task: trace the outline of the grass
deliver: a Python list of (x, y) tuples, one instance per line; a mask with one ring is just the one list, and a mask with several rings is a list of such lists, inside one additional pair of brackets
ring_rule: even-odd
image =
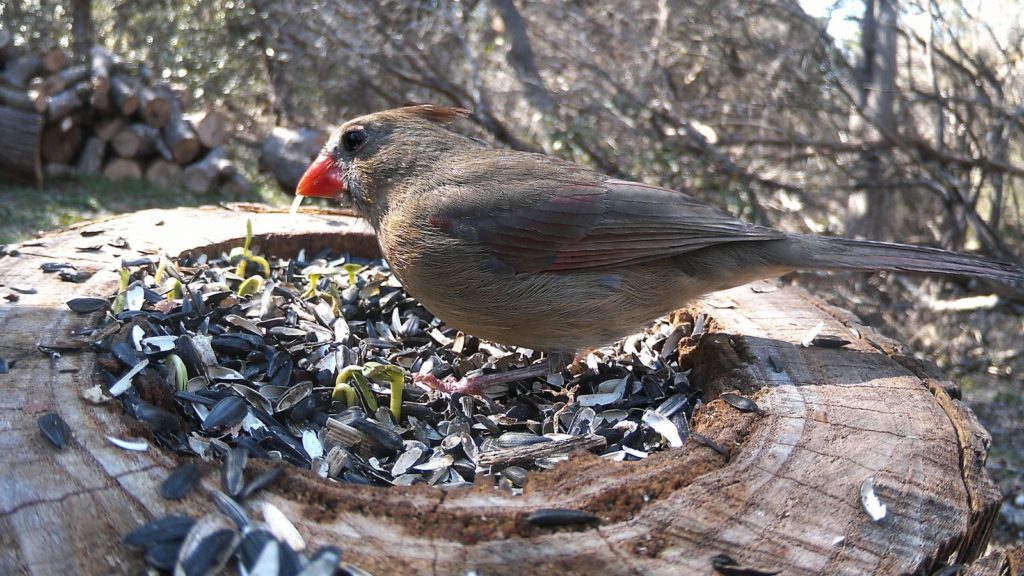
[(83, 176), (50, 183), (41, 189), (29, 187), (0, 185), (0, 244), (20, 242), (34, 237), (44, 232), (61, 228), (85, 220), (111, 215), (153, 208), (168, 208), (219, 204), (226, 202), (260, 202), (275, 206), (288, 206), (292, 197), (281, 191), (271, 180), (256, 179), (249, 194), (239, 198), (227, 198), (218, 193), (196, 194), (181, 190), (167, 190), (140, 180), (113, 182), (100, 177)]

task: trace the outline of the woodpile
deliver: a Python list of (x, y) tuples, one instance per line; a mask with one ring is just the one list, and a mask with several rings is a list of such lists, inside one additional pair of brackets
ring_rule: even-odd
[(224, 149), (229, 136), (226, 118), (211, 109), (185, 110), (193, 104), (187, 90), (176, 89), (164, 82), (143, 65), (127, 61), (100, 47), (93, 48), (87, 62), (75, 62), (59, 47), (38, 55), (13, 44), (11, 34), (0, 28), (0, 143), (0, 176), (40, 184), (45, 179), (77, 174), (101, 174), (109, 179), (144, 178), (163, 188), (179, 187), (201, 193), (216, 191), (238, 195), (247, 193), (250, 184), (234, 165)]

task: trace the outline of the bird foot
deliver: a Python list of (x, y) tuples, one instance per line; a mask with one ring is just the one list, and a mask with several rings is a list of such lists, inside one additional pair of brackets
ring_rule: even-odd
[(431, 374), (414, 376), (414, 382), (423, 384), (431, 388), (447, 394), (459, 393), (476, 396), (483, 397), (485, 389), (491, 386), (538, 377), (544, 377), (562, 370), (569, 362), (561, 355), (553, 355), (548, 361), (516, 369), (493, 373), (468, 376), (461, 379), (449, 376), (441, 380)]
[(424, 375), (418, 375), (414, 376), (414, 383), (422, 384), (430, 388), (446, 394), (460, 393), (470, 395), (483, 396), (483, 391), (482, 386), (475, 381), (474, 377), (458, 379), (453, 376), (448, 376), (441, 380), (429, 373)]

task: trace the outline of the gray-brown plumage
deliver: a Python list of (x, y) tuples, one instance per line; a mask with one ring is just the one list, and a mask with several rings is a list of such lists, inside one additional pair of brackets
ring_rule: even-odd
[(849, 270), (888, 270), (987, 277), (1007, 282), (1024, 282), (1021, 269), (972, 256), (923, 247), (785, 233), (748, 224), (680, 192), (644, 184), (613, 179), (585, 167), (543, 155), (491, 148), (447, 129), (445, 125), (465, 115), (463, 110), (430, 106), (414, 106), (375, 113), (352, 120), (337, 130), (299, 185), (298, 195), (349, 198), (376, 230), (382, 253), (409, 292), (446, 323), (484, 339), (564, 354), (600, 346), (634, 332), (652, 320), (705, 293), (800, 269)]

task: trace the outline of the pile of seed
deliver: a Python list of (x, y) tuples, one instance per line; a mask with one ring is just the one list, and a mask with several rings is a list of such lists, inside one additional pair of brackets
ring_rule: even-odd
[[(266, 527), (274, 513), (263, 510), (264, 523), (250, 523), (243, 504), (250, 495), (275, 480), (285, 462), (311, 471), (330, 481), (384, 486), (422, 484), (451, 487), (477, 482), (478, 475), (491, 475), (499, 488), (519, 494), (530, 470), (551, 468), (583, 448), (610, 460), (636, 460), (667, 447), (680, 447), (689, 434), (688, 421), (700, 396), (678, 364), (676, 347), (684, 339), (697, 339), (704, 330), (702, 316), (675, 327), (661, 320), (643, 333), (592, 353), (561, 375), (491, 387), (485, 397), (443, 394), (420, 382), (514, 369), (545, 360), (540, 352), (485, 342), (446, 326), (405, 292), (384, 262), (326, 252), (265, 260), (244, 249), (217, 257), (187, 256), (176, 261), (144, 259), (123, 263), (121, 290), (113, 299), (77, 298), (67, 304), (82, 313), (107, 308), (109, 321), (94, 332), (105, 383), (91, 392), (96, 398), (115, 397), (131, 417), (148, 426), (156, 445), (196, 459), (221, 462), (223, 493), (214, 494), (221, 520), (201, 519), (205, 541), (213, 534), (223, 534), (203, 553), (205, 562), (256, 562), (270, 541), (280, 544), (276, 559), (298, 549), (281, 530)], [(153, 566), (166, 568), (189, 557), (184, 549), (197, 526), (192, 520), (160, 520), (174, 523), (180, 538), (146, 556)], [(161, 490), (165, 498), (183, 498), (199, 478), (194, 462), (188, 462), (170, 475)], [(337, 567), (341, 552), (333, 548), (293, 559), (295, 568), (329, 557)], [(245, 483), (243, 470), (250, 458), (278, 461)], [(147, 449), (146, 441), (110, 438), (126, 449)], [(158, 546), (141, 535), (132, 541), (140, 546)], [(737, 409), (757, 409), (736, 397)]]

